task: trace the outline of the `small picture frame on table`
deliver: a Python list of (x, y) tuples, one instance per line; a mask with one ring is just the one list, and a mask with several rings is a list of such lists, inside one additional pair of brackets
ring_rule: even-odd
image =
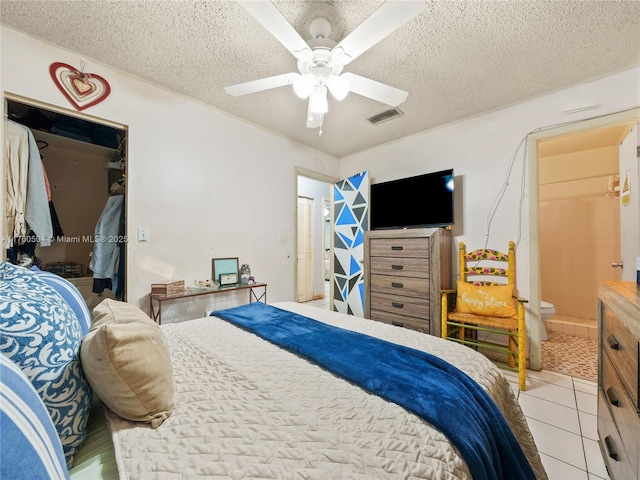
[(228, 258), (220, 258), (212, 259), (212, 279), (220, 285), (221, 287), (235, 285), (238, 283), (238, 275), (239, 265), (237, 257), (230, 257)]

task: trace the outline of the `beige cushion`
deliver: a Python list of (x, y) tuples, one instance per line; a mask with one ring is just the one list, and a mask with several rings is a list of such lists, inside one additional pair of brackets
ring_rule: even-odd
[(155, 322), (139, 308), (131, 304), (111, 299), (105, 299), (95, 307), (92, 314), (93, 318), (92, 329), (110, 323), (117, 323), (121, 324), (128, 323), (149, 323), (155, 325)]
[(86, 378), (93, 389), (106, 405), (118, 415), (131, 421), (150, 422), (153, 428), (157, 428), (172, 412), (175, 401), (172, 364), (168, 347), (164, 335), (159, 326), (135, 306), (112, 300), (105, 300), (94, 309), (94, 320), (91, 330), (83, 339), (80, 353), (82, 365)]

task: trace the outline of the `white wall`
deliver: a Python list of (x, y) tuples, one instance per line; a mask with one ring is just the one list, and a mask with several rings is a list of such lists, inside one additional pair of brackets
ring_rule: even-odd
[[(249, 263), (257, 280), (268, 283), (268, 301), (293, 300), (295, 255), (293, 251), (295, 166), (336, 177), (338, 170), (338, 159), (251, 125), (197, 102), (142, 81), (128, 74), (27, 36), (3, 26), (1, 30), (1, 90), (73, 111), (50, 77), (48, 69), (52, 62), (62, 62), (78, 67), (84, 61), (85, 71), (101, 75), (111, 84), (111, 95), (103, 102), (83, 112), (128, 126), (128, 234), (130, 239), (127, 252), (128, 301), (146, 308), (151, 282), (184, 279), (187, 284), (211, 277), (211, 258), (238, 256), (241, 263)], [(147, 244), (136, 242), (135, 235), (138, 225), (149, 228), (151, 241)]]
[[(297, 166), (342, 179), (366, 169), (375, 182), (454, 167), (456, 175), (456, 225), (453, 231), (456, 243), (462, 240), (471, 246), (484, 244), (490, 208), (503, 185), (510, 162), (524, 136), (539, 128), (633, 108), (640, 104), (640, 68), (636, 68), (550, 94), (494, 112), (417, 134), (382, 146), (337, 159), (241, 121), (209, 107), (63, 49), (33, 39), (5, 26), (1, 27), (0, 90), (72, 110), (49, 76), (48, 67), (54, 61), (78, 66), (85, 61), (85, 71), (98, 73), (110, 82), (113, 93), (102, 103), (85, 111), (90, 115), (129, 126), (128, 222), (130, 237), (139, 225), (150, 228), (151, 242), (143, 245), (133, 241), (128, 244), (128, 301), (145, 306), (150, 283), (167, 279), (183, 279), (188, 283), (211, 276), (211, 257), (239, 256), (241, 263), (249, 263), (256, 278), (269, 283), (269, 301), (293, 300), (294, 259), (293, 244), (295, 206), (293, 169)], [(518, 151), (506, 191), (491, 227), (489, 244), (498, 246), (519, 238), (518, 258), (520, 294), (528, 295), (528, 185), (524, 190), (522, 219), (519, 223), (520, 183), (524, 169), (523, 148)], [(572, 115), (563, 114), (562, 109), (596, 103), (599, 108)], [(285, 243), (278, 242), (284, 233)]]
[[(562, 123), (576, 121), (629, 109), (640, 105), (640, 68), (629, 70), (549, 94), (500, 110), (471, 118), (405, 138), (401, 140), (344, 157), (340, 161), (340, 179), (357, 172), (369, 169), (372, 183), (454, 167), (456, 179), (456, 224), (453, 230), (455, 250), (461, 240), (470, 247), (483, 246), (487, 240), (488, 220), (494, 201), (504, 185), (510, 163), (520, 143), (532, 131)], [(529, 292), (528, 198), (530, 185), (525, 184), (521, 220), (517, 220), (521, 196), (521, 181), (526, 172), (523, 144), (517, 154), (503, 198), (493, 218), (488, 239), (489, 245), (495, 247), (506, 246), (509, 240), (520, 240), (517, 250), (518, 283), (520, 295), (527, 296)], [(564, 114), (562, 110), (595, 103), (598, 108), (571, 115)], [(454, 271), (457, 271), (457, 259), (454, 254)]]

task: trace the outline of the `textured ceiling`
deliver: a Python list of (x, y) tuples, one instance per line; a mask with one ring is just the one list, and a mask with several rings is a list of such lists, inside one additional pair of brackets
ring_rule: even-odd
[[(316, 129), (306, 129), (306, 101), (297, 98), (289, 86), (235, 98), (224, 93), (225, 86), (297, 70), (295, 58), (240, 5), (231, 0), (221, 1), (20, 1), (0, 0), (1, 23), (84, 55), (89, 69), (92, 58), (205, 103), (338, 157), (444, 124), (640, 64), (640, 1), (428, 1), (423, 12), (346, 66), (346, 70), (409, 91), (409, 99), (399, 107), (405, 115), (373, 127), (366, 119), (390, 107), (352, 93), (340, 103), (331, 97), (321, 137)], [(325, 16), (334, 22), (333, 40), (340, 41), (384, 2), (372, 0), (319, 1), (273, 0), (280, 13), (308, 39), (308, 22), (316, 16)], [(570, 106), (558, 105), (559, 111)]]

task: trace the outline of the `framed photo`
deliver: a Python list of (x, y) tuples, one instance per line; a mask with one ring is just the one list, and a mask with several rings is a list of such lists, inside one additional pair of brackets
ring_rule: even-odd
[(235, 285), (237, 284), (237, 275), (233, 273), (222, 273), (224, 274), (220, 274), (220, 280), (219, 282), (220, 286), (224, 286)]
[(232, 257), (230, 258), (222, 258), (212, 259), (212, 279), (220, 285), (227, 285), (236, 284), (238, 280), (238, 257)]

